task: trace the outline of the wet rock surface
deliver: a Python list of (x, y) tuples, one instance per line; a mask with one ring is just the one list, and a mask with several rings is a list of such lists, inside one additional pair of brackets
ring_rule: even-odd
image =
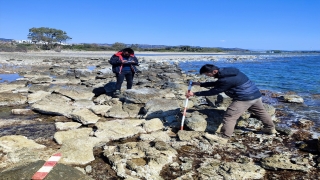
[[(4, 60), (11, 55), (1, 56), (0, 60), (7, 73), (14, 69), (23, 77), (15, 81), (2, 83), (0, 89), (0, 179), (15, 179), (21, 177), (29, 179), (53, 153), (61, 152), (63, 157), (46, 179), (197, 179), (296, 179), (317, 179), (319, 175), (319, 154), (320, 146), (318, 138), (313, 140), (311, 130), (315, 123), (307, 119), (300, 119), (290, 127), (281, 126), (283, 121), (290, 118), (290, 113), (283, 108), (283, 104), (292, 103), (291, 108), (298, 109), (306, 109), (300, 96), (292, 95), (277, 95), (263, 92), (265, 102), (280, 102), (275, 106), (266, 103), (265, 107), (277, 125), (277, 135), (267, 135), (259, 132), (263, 125), (251, 112), (244, 113), (239, 120), (234, 134), (226, 145), (212, 136), (218, 131), (225, 110), (232, 100), (223, 94), (217, 96), (190, 98), (188, 106), (184, 130), (180, 130), (182, 115), (187, 88), (187, 81), (195, 79), (207, 80), (196, 75), (184, 74), (175, 63), (167, 63), (164, 57), (138, 57), (141, 64), (138, 68), (142, 71), (134, 77), (134, 86), (132, 90), (126, 90), (125, 81), (122, 86), (121, 95), (116, 98), (111, 95), (114, 90), (115, 78), (107, 61), (112, 54), (92, 54), (86, 55), (82, 53), (64, 54), (12, 54), (8, 62)], [(169, 57), (175, 61), (188, 60), (183, 56)], [(195, 86), (194, 91), (206, 90)], [(94, 70), (89, 70), (88, 66), (94, 66)], [(207, 59), (217, 59), (213, 55)], [(255, 58), (250, 56), (238, 59)], [(11, 68), (18, 65), (24, 68)]]

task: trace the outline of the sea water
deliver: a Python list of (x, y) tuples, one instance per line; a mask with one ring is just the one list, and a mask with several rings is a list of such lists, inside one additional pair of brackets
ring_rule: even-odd
[[(205, 64), (213, 64), (219, 67), (235, 67), (244, 73), (262, 90), (269, 90), (276, 93), (294, 92), (304, 99), (304, 104), (294, 108), (288, 108), (287, 111), (292, 114), (291, 120), (296, 121), (302, 118), (314, 121), (315, 123), (315, 128), (320, 128), (320, 54), (310, 54), (308, 55), (294, 55), (290, 56), (272, 55), (266, 56), (263, 58), (248, 60), (243, 60), (239, 61), (237, 60), (229, 61), (231, 60), (222, 59), (215, 61), (192, 61), (192, 57), (189, 61), (179, 63), (180, 68), (187, 73), (192, 73), (199, 74), (199, 69)], [(286, 122), (289, 124), (292, 122)]]

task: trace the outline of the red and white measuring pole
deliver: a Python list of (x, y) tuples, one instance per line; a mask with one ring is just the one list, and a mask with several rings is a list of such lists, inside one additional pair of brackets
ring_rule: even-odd
[[(187, 107), (188, 103), (188, 99), (190, 98), (187, 98), (185, 102), (185, 107), (184, 108), (183, 115), (181, 123), (181, 130), (183, 130), (184, 122), (186, 114)], [(188, 91), (188, 93), (191, 91), (192, 83), (191, 79), (189, 82)]]
[(43, 180), (47, 175), (53, 168), (61, 158), (61, 153), (57, 153), (53, 155), (52, 155), (38, 171), (32, 176), (32, 180)]

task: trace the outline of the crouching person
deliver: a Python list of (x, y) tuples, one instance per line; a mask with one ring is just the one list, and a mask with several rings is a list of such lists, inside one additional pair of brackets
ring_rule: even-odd
[(231, 67), (223, 68), (219, 68), (216, 66), (211, 64), (207, 64), (202, 66), (200, 70), (200, 74), (204, 74), (207, 76), (216, 78), (219, 80), (212, 82), (206, 82), (202, 83), (194, 81), (192, 85), (198, 85), (202, 87), (214, 87), (208, 91), (192, 92), (187, 92), (186, 97), (188, 98), (192, 96), (209, 96), (216, 95), (223, 92), (227, 95), (232, 98), (232, 102), (227, 109), (224, 115), (221, 129), (219, 137), (223, 139), (219, 142), (227, 143), (229, 138), (231, 137), (234, 131), (235, 126), (239, 117), (247, 110), (252, 111), (262, 122), (265, 127), (261, 130), (265, 133), (270, 134), (276, 134), (275, 126), (270, 116), (265, 109), (262, 102), (261, 97), (262, 96), (259, 90), (256, 86), (246, 75), (236, 68)]

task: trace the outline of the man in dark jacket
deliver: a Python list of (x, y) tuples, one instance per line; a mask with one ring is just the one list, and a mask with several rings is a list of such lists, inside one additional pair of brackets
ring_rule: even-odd
[(138, 59), (135, 57), (134, 52), (131, 48), (125, 48), (115, 54), (111, 57), (109, 61), (112, 66), (112, 70), (116, 75), (116, 81), (117, 79), (116, 86), (116, 91), (114, 92), (114, 96), (119, 96), (121, 92), (121, 87), (125, 77), (127, 84), (127, 89), (131, 89), (133, 84), (133, 77), (137, 70), (136, 66), (138, 65)]
[(231, 104), (230, 104), (225, 113), (221, 130), (221, 136), (227, 139), (232, 136), (237, 121), (240, 116), (247, 110), (253, 111), (264, 124), (263, 132), (269, 134), (276, 134), (275, 126), (270, 115), (266, 111), (263, 105), (261, 98), (261, 94), (259, 90), (256, 86), (247, 76), (237, 69), (232, 67), (224, 68), (219, 68), (211, 64), (205, 64), (200, 70), (200, 74), (204, 74), (207, 76), (217, 78), (217, 81), (213, 82), (204, 82), (206, 83), (193, 82), (193, 85), (198, 85), (202, 87), (215, 87), (207, 91), (193, 92), (186, 93), (186, 97), (195, 96), (209, 96), (216, 95), (223, 92), (234, 100)]

